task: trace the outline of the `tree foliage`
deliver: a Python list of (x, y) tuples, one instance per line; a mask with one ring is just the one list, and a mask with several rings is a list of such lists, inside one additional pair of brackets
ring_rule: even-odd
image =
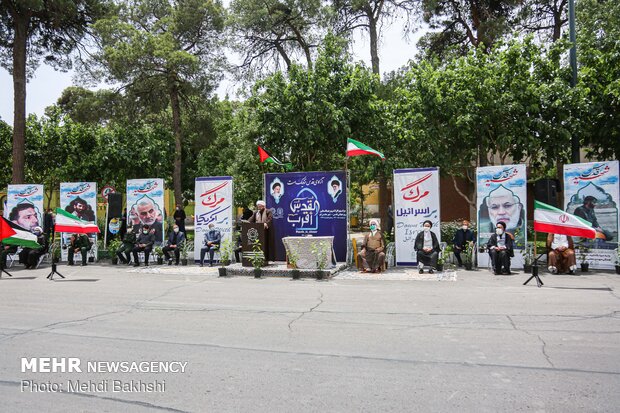
[(182, 166), (183, 142), (181, 120), (181, 98), (195, 92), (202, 92), (204, 96), (211, 89), (220, 57), (220, 45), (219, 36), (223, 29), (224, 15), (221, 3), (216, 0), (134, 0), (119, 8), (116, 16), (99, 20), (94, 27), (100, 39), (100, 48), (91, 61), (91, 69), (97, 70), (108, 82), (121, 82), (135, 96), (141, 96), (156, 108), (169, 107), (172, 116), (171, 123), (175, 143), (173, 185), (177, 203), (182, 201)]
[(63, 69), (70, 67), (71, 62), (70, 57), (72, 52), (88, 32), (89, 24), (105, 13), (108, 7), (108, 0), (0, 0), (0, 65), (8, 70), (13, 77), (14, 101), (14, 118), (12, 160), (12, 182), (22, 184), (24, 177), (26, 103), (26, 86), (27, 74), (33, 73), (41, 59), (47, 63)]

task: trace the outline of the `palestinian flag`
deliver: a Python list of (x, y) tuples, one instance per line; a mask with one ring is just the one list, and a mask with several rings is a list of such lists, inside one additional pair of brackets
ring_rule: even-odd
[(282, 166), (288, 169), (292, 169), (292, 164), (290, 163), (283, 163), (281, 162), (276, 158), (270, 154), (260, 146), (258, 146), (258, 151), (261, 163), (271, 163)]
[(37, 242), (37, 236), (23, 228), (9, 221), (3, 217), (0, 217), (0, 241), (6, 245), (12, 245), (35, 249), (41, 247)]
[(535, 231), (587, 238), (596, 238), (596, 232), (591, 223), (577, 216), (570, 214), (559, 209), (535, 200), (534, 223), (534, 229)]
[(60, 208), (56, 208), (56, 214), (55, 232), (79, 233), (84, 234), (95, 233), (99, 233), (100, 231), (96, 223), (81, 220), (72, 214)]
[(347, 141), (347, 148), (346, 155), (349, 156), (372, 155), (380, 157), (383, 160), (385, 160), (385, 156), (380, 152), (373, 149), (358, 141), (349, 138)]

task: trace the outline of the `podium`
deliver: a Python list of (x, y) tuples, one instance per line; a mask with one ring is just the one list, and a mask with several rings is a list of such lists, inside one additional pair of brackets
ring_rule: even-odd
[(252, 267), (253, 265), (251, 260), (254, 256), (253, 245), (257, 238), (260, 242), (263, 255), (265, 259), (265, 265), (267, 260), (267, 256), (266, 251), (267, 251), (266, 234), (263, 223), (256, 223), (242, 222), (241, 225), (242, 249), (242, 267)]

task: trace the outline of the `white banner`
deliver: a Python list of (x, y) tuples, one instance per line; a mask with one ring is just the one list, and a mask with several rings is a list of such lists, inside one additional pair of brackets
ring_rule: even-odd
[[(93, 182), (80, 182), (76, 183), (60, 183), (60, 207), (80, 219), (89, 222), (97, 222), (96, 211), (97, 213), (97, 185)], [(66, 247), (68, 247), (71, 233), (61, 233), (61, 259), (66, 262), (68, 251)], [(88, 234), (93, 245), (90, 252), (90, 256), (97, 258), (97, 234)]]
[(216, 229), (220, 230), (222, 242), (226, 240), (234, 245), (233, 234), (234, 217), (233, 216), (233, 182), (232, 177), (199, 177), (195, 179), (195, 212), (194, 223), (195, 227), (194, 250), (194, 257), (196, 261), (200, 260), (200, 253), (205, 235), (208, 230), (208, 225), (213, 223)]
[(480, 252), (480, 247), (486, 247), (488, 240), (493, 233), (498, 222), (504, 222), (506, 226), (506, 231), (512, 234), (515, 240), (514, 258), (511, 259), (511, 268), (523, 268), (523, 253), (527, 240), (527, 188), (526, 165), (514, 165), (493, 166), (477, 168), (477, 210), (478, 234), (477, 238), (478, 252), (478, 267), (487, 267), (489, 263), (488, 251)]
[(138, 226), (148, 225), (155, 233), (157, 243), (163, 243), (165, 238), (164, 184), (163, 179), (135, 179), (127, 181), (127, 224), (140, 225)]
[(36, 226), (43, 228), (43, 217), (44, 209), (43, 205), (44, 199), (44, 189), (43, 185), (18, 184), (19, 185), (8, 185), (7, 202), (5, 213), (5, 217), (9, 220), (31, 232)]
[(428, 220), (432, 222), (432, 229), (441, 243), (440, 217), (439, 168), (422, 168), (420, 169), (402, 169), (394, 170), (394, 209), (396, 260), (396, 265), (403, 266), (412, 266), (417, 264), (417, 258), (414, 246), (417, 234), (422, 230), (424, 221)]
[[(618, 225), (620, 218), (618, 203), (620, 199), (619, 176), (619, 161), (614, 161), (603, 162), (585, 163), (564, 165), (564, 210), (591, 222), (597, 231), (597, 239), (591, 240), (578, 238), (574, 239), (577, 248), (582, 245), (590, 249), (586, 256), (586, 260), (593, 269), (610, 269), (614, 268), (616, 258), (614, 249), (618, 248)], [(576, 250), (578, 262), (583, 262), (580, 252)]]

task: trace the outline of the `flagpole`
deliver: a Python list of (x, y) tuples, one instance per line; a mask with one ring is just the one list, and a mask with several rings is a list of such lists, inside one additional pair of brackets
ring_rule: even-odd
[[(345, 154), (345, 176), (347, 187), (347, 245), (351, 245), (351, 238), (350, 217), (350, 177), (348, 167), (348, 162), (349, 156)], [(354, 260), (352, 248), (349, 252), (350, 256), (348, 257), (347, 264), (349, 260)]]

